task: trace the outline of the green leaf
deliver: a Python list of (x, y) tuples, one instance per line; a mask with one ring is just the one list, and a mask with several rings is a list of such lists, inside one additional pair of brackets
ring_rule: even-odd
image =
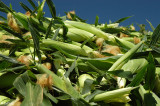
[(133, 59), (128, 61), (122, 68), (124, 71), (129, 71), (134, 74), (140, 72), (143, 68), (144, 67), (148, 64), (147, 60), (143, 58), (139, 58), (141, 59)]
[(104, 92), (104, 91), (99, 90), (95, 90), (95, 91), (86, 97), (85, 98), (86, 101), (89, 101), (93, 99), (95, 95), (97, 95)]
[(123, 31), (123, 29), (117, 28), (104, 28), (106, 29), (101, 29), (104, 31), (108, 33), (114, 34), (115, 33), (119, 33)]
[(59, 31), (61, 28), (59, 28), (57, 29), (56, 30), (53, 36), (52, 40), (56, 40), (57, 35), (58, 37)]
[(46, 40), (51, 32), (51, 28), (53, 23), (53, 18), (52, 18), (48, 27), (46, 32), (46, 36), (45, 38)]
[(120, 70), (117, 70), (113, 71), (107, 71), (107, 73), (112, 74), (119, 77), (124, 78), (131, 80), (133, 77), (133, 75), (131, 71), (126, 71)]
[(153, 32), (155, 29), (151, 22), (147, 20), (147, 21), (149, 24)]
[(120, 23), (132, 17), (133, 16), (127, 16), (129, 17), (125, 17), (118, 20), (113, 23)]
[(35, 86), (28, 82), (27, 81), (26, 88), (26, 95), (24, 95), (25, 97), (21, 105), (22, 106), (40, 106), (42, 104), (43, 98), (43, 90), (41, 86), (37, 84), (36, 86), (35, 84)]
[(0, 16), (0, 20), (1, 19), (5, 21), (7, 21), (7, 19), (2, 16)]
[(71, 96), (67, 94), (63, 94), (62, 96), (56, 97), (57, 99), (62, 100), (66, 100), (71, 99)]
[(43, 91), (44, 95), (54, 102), (54, 103), (58, 103), (58, 100), (49, 93), (48, 93), (46, 89), (43, 89)]
[(145, 106), (159, 106), (160, 104), (160, 98), (154, 93), (144, 89), (142, 85), (140, 85), (139, 92), (142, 98), (143, 102)]
[(155, 83), (155, 76), (156, 76), (155, 72), (156, 68), (153, 55), (150, 53), (149, 54), (148, 59), (147, 59), (149, 63), (147, 69), (146, 75), (145, 78), (145, 83), (144, 88), (147, 90), (153, 90)]
[(137, 73), (137, 74), (132, 81), (128, 86), (135, 87), (133, 86), (138, 86), (143, 79), (145, 75), (147, 68), (148, 65), (147, 64), (144, 68), (143, 66), (143, 70), (142, 68), (141, 71)]
[(2, 66), (1, 62), (0, 64), (0, 68), (1, 66), (0, 71), (1, 72), (7, 72), (11, 71), (12, 72), (18, 70), (22, 69), (20, 70), (25, 69), (26, 69), (26, 66), (20, 66), (9, 68), (8, 69), (9, 65), (8, 67), (9, 64), (5, 64)]
[(38, 6), (38, 10), (36, 11), (38, 11), (37, 15), (37, 19), (40, 19), (41, 18), (43, 14), (43, 10), (44, 6), (46, 0), (43, 0), (39, 7)]
[(32, 0), (28, 0), (28, 1), (32, 6), (35, 10), (37, 8), (33, 1)]
[(0, 24), (0, 28), (4, 29), (6, 31), (16, 37), (17, 37), (23, 41), (25, 41), (22, 36), (21, 34), (17, 33), (5, 26)]
[[(40, 36), (39, 32), (34, 28), (30, 20), (28, 18), (29, 29), (31, 33), (33, 40), (34, 44), (34, 48), (37, 55), (39, 59), (39, 63), (41, 63), (41, 55), (40, 48), (39, 44)], [(34, 57), (35, 59), (35, 56)]]
[(95, 21), (95, 25), (96, 27), (99, 23), (98, 24), (99, 18), (97, 15)]
[(160, 53), (160, 47), (152, 46), (151, 48), (158, 53)]
[(81, 98), (76, 99), (72, 98), (71, 101), (72, 99), (72, 105), (75, 106), (92, 106), (90, 104), (83, 99)]
[(110, 71), (112, 71), (118, 68), (120, 69), (124, 64), (128, 62), (128, 61), (137, 51), (141, 46), (142, 45), (144, 41), (142, 41), (136, 45), (126, 53), (113, 64), (109, 70)]
[(52, 0), (46, 0), (48, 6), (50, 11), (53, 18), (56, 18), (56, 11), (54, 3), (53, 4)]
[(81, 49), (85, 44), (86, 46), (86, 43), (91, 42), (92, 38), (95, 37), (94, 35), (93, 37), (91, 37), (83, 42), (81, 45)]
[(78, 57), (76, 59), (72, 64), (68, 70), (66, 71), (65, 76), (66, 78), (69, 77), (70, 73), (75, 69)]
[(10, 57), (0, 54), (0, 57), (7, 61), (12, 63), (15, 64), (21, 64), (15, 59)]
[(23, 8), (25, 11), (30, 11), (28, 12), (32, 13), (32, 11), (29, 7), (28, 9), (28, 6), (27, 6), (21, 2), (20, 3), (20, 4)]
[(8, 12), (5, 8), (1, 8), (0, 6), (0, 11), (5, 13), (9, 13)]
[(24, 96), (26, 95), (26, 91), (27, 87), (26, 89), (26, 84), (29, 80), (30, 82), (30, 79), (27, 72), (24, 73), (17, 77), (13, 83), (14, 86), (19, 92), (20, 93)]
[(6, 72), (8, 73), (5, 73), (1, 75), (0, 76), (0, 83), (1, 81), (0, 86), (1, 89), (6, 88), (12, 87), (13, 85), (14, 80), (19, 76), (19, 74), (15, 74), (11, 72)]
[(13, 13), (13, 10), (12, 10), (6, 5), (1, 1), (0, 2), (0, 7), (4, 8), (2, 9), (5, 10), (6, 13), (10, 12)]
[(92, 83), (93, 85), (93, 80), (89, 79), (86, 79), (84, 82), (84, 86), (82, 91), (82, 95), (87, 93), (91, 91)]
[(152, 35), (150, 43), (150, 47), (154, 46), (158, 41), (160, 37), (160, 24), (159, 24), (154, 31)]

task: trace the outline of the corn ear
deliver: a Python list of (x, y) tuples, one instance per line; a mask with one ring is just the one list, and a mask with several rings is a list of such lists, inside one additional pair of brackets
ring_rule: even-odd
[(78, 46), (71, 44), (57, 41), (46, 39), (48, 40), (42, 40), (42, 42), (41, 46), (44, 47), (48, 47), (52, 48), (59, 49), (59, 48), (71, 54), (85, 56), (89, 56), (89, 54), (87, 54), (85, 50), (82, 48)]
[[(87, 31), (76, 28), (68, 28), (67, 37), (68, 37), (73, 41), (79, 42), (84, 41), (88, 39), (89, 39), (94, 36), (92, 33), (87, 32)], [(58, 32), (61, 34), (63, 33), (62, 29)], [(94, 39), (95, 38), (91, 39), (94, 40)]]
[[(135, 46), (126, 53), (114, 63), (108, 71), (115, 71), (113, 70), (117, 69), (117, 67), (121, 68), (134, 54), (135, 52), (136, 54), (136, 51), (140, 48), (144, 41), (141, 41), (140, 43)], [(121, 65), (121, 67), (118, 66)], [(125, 62), (124, 63), (124, 61), (125, 61)], [(124, 64), (121, 64), (122, 63)]]
[(95, 27), (86, 23), (79, 22), (73, 21), (66, 21), (64, 22), (66, 26), (71, 26), (84, 30), (89, 32), (95, 35), (100, 38), (104, 38), (104, 39), (109, 41), (113, 43), (114, 44), (118, 44), (116, 40), (117, 40), (124, 46), (128, 48), (130, 48), (134, 47), (134, 44), (130, 42), (123, 40), (117, 37), (112, 35), (113, 34), (106, 33)]
[(107, 91), (103, 93), (99, 94), (96, 95), (93, 99), (93, 101), (102, 101), (109, 100), (113, 99), (118, 98), (125, 95), (130, 93), (130, 91), (138, 87), (127, 87), (129, 88), (124, 88), (111, 91)]

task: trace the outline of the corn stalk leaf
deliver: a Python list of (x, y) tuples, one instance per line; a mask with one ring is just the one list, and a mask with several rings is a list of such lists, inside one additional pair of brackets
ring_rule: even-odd
[(95, 90), (95, 91), (86, 97), (85, 98), (86, 101), (89, 101), (93, 99), (94, 97), (95, 96), (99, 94), (105, 92), (100, 90)]
[(1, 72), (9, 72), (10, 70), (10, 72), (18, 70), (22, 69), (20, 70), (25, 69), (26, 69), (26, 66), (19, 66), (11, 68), (7, 68), (9, 67), (7, 63), (7, 66), (4, 66), (3, 64), (3, 67), (1, 62), (0, 64), (0, 68), (1, 66), (0, 71)]
[(26, 72), (17, 77), (13, 83), (14, 86), (19, 92), (20, 93), (24, 96), (26, 96), (26, 91), (27, 87), (26, 89), (26, 83), (31, 81), (29, 76), (28, 73), (29, 72)]
[(0, 86), (1, 89), (5, 88), (9, 88), (13, 86), (13, 83), (15, 79), (19, 76), (19, 74), (15, 74), (12, 72), (9, 72), (5, 73), (1, 75), (0, 76), (0, 83), (1, 81)]
[(71, 72), (75, 69), (78, 57), (77, 57), (75, 61), (74, 61), (70, 67), (66, 72), (65, 74), (64, 74), (66, 78), (68, 78)]
[(150, 93), (149, 91), (144, 89), (142, 85), (140, 85), (139, 92), (142, 98), (143, 102), (145, 106), (159, 106), (160, 104), (160, 98), (153, 92), (151, 91)]
[(120, 23), (132, 17), (133, 16), (127, 16), (129, 17), (125, 17), (118, 20), (113, 23)]
[(43, 10), (44, 6), (46, 0), (43, 0), (41, 4), (39, 6), (37, 11), (38, 11), (37, 15), (37, 19), (40, 19), (41, 18), (43, 14)]
[(5, 8), (1, 8), (0, 6), (0, 11), (5, 13), (9, 13), (8, 12)]
[(17, 37), (23, 41), (25, 41), (22, 36), (21, 34), (15, 32), (7, 27), (3, 25), (0, 25), (0, 28), (4, 29), (6, 31), (16, 37)]
[(147, 20), (147, 21), (149, 24), (153, 32), (155, 29), (151, 22)]
[(128, 61), (136, 52), (141, 46), (142, 45), (144, 41), (141, 41), (140, 43), (136, 45), (126, 53), (113, 64), (109, 70), (109, 71), (113, 71), (113, 70), (117, 69), (117, 67), (121, 68), (124, 64), (128, 62)]
[(160, 24), (159, 24), (154, 31), (152, 35), (150, 43), (150, 47), (154, 46), (158, 41), (160, 37)]
[(4, 20), (2, 21), (7, 21), (7, 19), (2, 16), (0, 16), (0, 19)]
[(29, 7), (28, 9), (28, 5), (27, 7), (24, 3), (20, 2), (21, 7), (22, 6), (25, 11), (30, 11), (28, 12), (32, 13), (32, 11)]
[(152, 46), (152, 49), (158, 53), (160, 53), (160, 47)]
[(133, 75), (131, 71), (117, 70), (113, 71), (107, 71), (107, 73), (114, 75), (119, 77), (124, 78), (131, 80), (133, 77)]
[(150, 53), (149, 54), (148, 59), (147, 59), (149, 63), (147, 69), (146, 76), (145, 77), (145, 81), (144, 88), (147, 90), (153, 90), (155, 83), (155, 75), (156, 77), (155, 71), (156, 69), (153, 55)]
[(44, 95), (54, 102), (54, 103), (58, 103), (58, 100), (49, 93), (48, 93), (46, 89), (43, 89), (43, 91)]
[[(39, 32), (34, 28), (30, 20), (28, 18), (29, 29), (31, 33), (33, 39), (34, 45), (34, 49), (39, 59), (40, 64), (41, 62), (41, 55), (40, 48), (39, 44), (40, 36)], [(34, 56), (35, 58), (35, 55)]]
[(144, 68), (143, 66), (143, 70), (142, 68), (141, 71), (137, 73), (137, 74), (132, 81), (128, 86), (134, 87), (139, 85), (143, 79), (145, 75), (147, 68), (148, 65), (147, 64)]
[(92, 83), (93, 85), (93, 80), (89, 79), (86, 79), (84, 82), (84, 86), (82, 90), (82, 95), (87, 93), (91, 91)]
[(26, 85), (26, 94), (24, 99), (21, 105), (22, 106), (40, 106), (42, 104), (43, 98), (43, 90), (41, 86), (39, 85), (34, 85), (36, 86), (33, 85), (29, 82), (27, 82)]
[(37, 7), (32, 0), (28, 0), (28, 1), (32, 6), (35, 10)]
[(7, 61), (12, 63), (15, 64), (20, 64), (18, 61), (13, 58), (0, 54), (0, 57)]
[(97, 15), (95, 21), (95, 25), (96, 27), (99, 23), (98, 24), (99, 18)]
[(5, 11), (2, 11), (8, 13), (9, 12), (13, 13), (13, 10), (11, 9), (1, 1), (0, 2), (0, 7)]
[(58, 37), (59, 31), (61, 28), (59, 28), (57, 29), (56, 30), (52, 38), (52, 40), (56, 40), (57, 35)]
[(51, 28), (53, 23), (53, 17), (50, 22), (48, 28), (47, 26), (46, 36), (45, 38), (46, 40), (51, 32)]
[(52, 0), (46, 0), (48, 6), (50, 11), (53, 18), (56, 18), (56, 11), (54, 3), (53, 4)]

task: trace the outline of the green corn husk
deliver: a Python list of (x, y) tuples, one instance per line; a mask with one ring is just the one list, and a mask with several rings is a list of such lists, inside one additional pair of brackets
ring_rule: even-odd
[(122, 69), (125, 71), (130, 71), (134, 74), (139, 72), (145, 67), (146, 67), (147, 64), (148, 66), (148, 61), (145, 59), (143, 58), (139, 58), (141, 59), (134, 59), (130, 60), (124, 65), (123, 65)]
[(41, 48), (42, 47), (47, 47), (52, 48), (59, 49), (59, 48), (71, 54), (85, 56), (89, 56), (89, 54), (82, 48), (78, 46), (71, 44), (57, 41), (46, 39), (48, 40), (42, 40)]
[(80, 87), (83, 88), (84, 87), (84, 83), (86, 79), (95, 80), (88, 74), (81, 74), (83, 75), (79, 76), (78, 81)]
[(120, 58), (116, 61), (108, 71), (112, 71), (117, 69), (117, 66), (119, 70), (124, 64), (128, 62), (128, 60), (135, 54), (133, 53), (137, 53), (135, 52), (140, 48), (144, 41), (141, 41), (141, 42), (131, 49)]
[[(146, 90), (144, 88), (141, 84), (139, 89), (139, 92), (141, 96), (144, 103), (144, 106), (151, 106), (151, 105), (154, 105), (154, 106), (160, 106), (160, 98), (153, 92), (152, 91)], [(151, 98), (152, 100), (150, 100)], [(152, 99), (152, 98), (154, 98)], [(154, 100), (153, 100), (154, 99)]]
[(156, 94), (160, 94), (160, 80), (159, 75), (156, 75), (155, 78), (155, 83), (154, 90), (153, 90)]
[(44, 73), (52, 76), (53, 80), (53, 82), (54, 86), (55, 86), (65, 91), (66, 91), (66, 90), (65, 86), (64, 81), (51, 71), (47, 69), (47, 68), (40, 64), (36, 64), (36, 66), (38, 70), (40, 73)]
[(10, 101), (10, 98), (9, 98), (5, 96), (0, 95), (0, 105), (3, 106), (1, 105), (5, 104)]
[[(87, 31), (76, 28), (71, 27), (73, 28), (68, 28), (67, 37), (68, 37), (73, 41), (79, 42), (84, 41), (88, 39), (89, 39), (94, 36), (92, 33), (87, 32)], [(61, 34), (64, 32), (61, 30), (58, 32)], [(95, 38), (92, 38), (93, 41)]]
[(132, 90), (138, 87), (127, 87), (129, 88), (124, 88), (111, 91), (107, 91), (103, 93), (99, 94), (98, 94), (94, 97), (92, 101), (96, 102), (99, 101), (105, 101), (110, 100), (110, 102), (113, 98), (113, 101), (116, 97), (117, 99), (117, 103), (119, 101), (118, 98), (120, 98), (124, 96), (125, 94), (127, 96), (130, 92)]
[[(117, 44), (117, 46), (119, 42), (124, 46), (128, 48), (130, 48), (134, 47), (134, 44), (130, 42), (124, 40), (112, 35), (113, 34), (106, 33), (102, 31), (99, 29), (97, 29), (97, 28), (86, 23), (79, 22), (73, 21), (66, 21), (64, 22), (67, 27), (68, 25), (71, 26), (84, 30), (89, 32), (95, 35), (100, 38), (104, 38), (104, 39), (113, 43), (113, 44)], [(117, 40), (120, 42), (115, 41)]]
[[(88, 53), (88, 54), (94, 51), (93, 50), (93, 49), (85, 45), (84, 44), (82, 48)], [(77, 46), (81, 47), (82, 44), (77, 42), (72, 41), (72, 44)]]
[[(19, 22), (21, 25), (22, 26), (26, 29), (29, 30), (28, 23), (28, 18), (29, 18), (31, 17), (24, 15), (26, 14), (18, 13), (14, 12), (13, 15)], [(42, 21), (43, 25), (39, 22), (39, 20), (33, 17), (31, 18), (32, 20), (32, 24), (38, 28), (36, 29), (38, 29), (43, 32), (45, 32), (46, 31), (48, 27), (48, 23), (43, 22)]]

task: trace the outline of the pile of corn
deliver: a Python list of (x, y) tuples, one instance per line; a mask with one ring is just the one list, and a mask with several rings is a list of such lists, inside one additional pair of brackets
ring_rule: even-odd
[[(102, 106), (106, 105), (108, 106), (113, 105), (117, 106), (122, 105), (126, 106), (139, 105), (143, 105), (150, 106), (151, 104), (160, 105), (160, 89), (159, 85), (160, 81), (159, 79), (160, 63), (159, 35), (160, 25), (155, 30), (151, 24), (153, 32), (145, 30), (145, 29), (141, 24), (138, 32), (133, 25), (126, 27), (120, 26), (120, 22), (121, 22), (130, 17), (123, 18), (115, 22), (107, 24), (100, 24), (96, 18), (95, 24), (88, 24), (76, 15), (75, 11), (67, 12), (65, 16), (57, 18), (54, 5), (51, 0), (44, 0), (37, 6), (30, 0), (27, 1), (33, 6), (34, 10), (29, 9), (25, 4), (21, 3), (21, 5), (26, 11), (26, 13), (17, 13), (0, 1), (1, 11), (6, 13), (7, 18), (0, 22), (0, 104), (11, 106), (44, 106), (61, 105), (65, 103), (70, 106), (91, 106), (89, 105)], [(43, 8), (46, 2), (52, 14), (52, 18), (44, 17)], [(148, 100), (148, 98), (152, 98), (154, 100)]]

